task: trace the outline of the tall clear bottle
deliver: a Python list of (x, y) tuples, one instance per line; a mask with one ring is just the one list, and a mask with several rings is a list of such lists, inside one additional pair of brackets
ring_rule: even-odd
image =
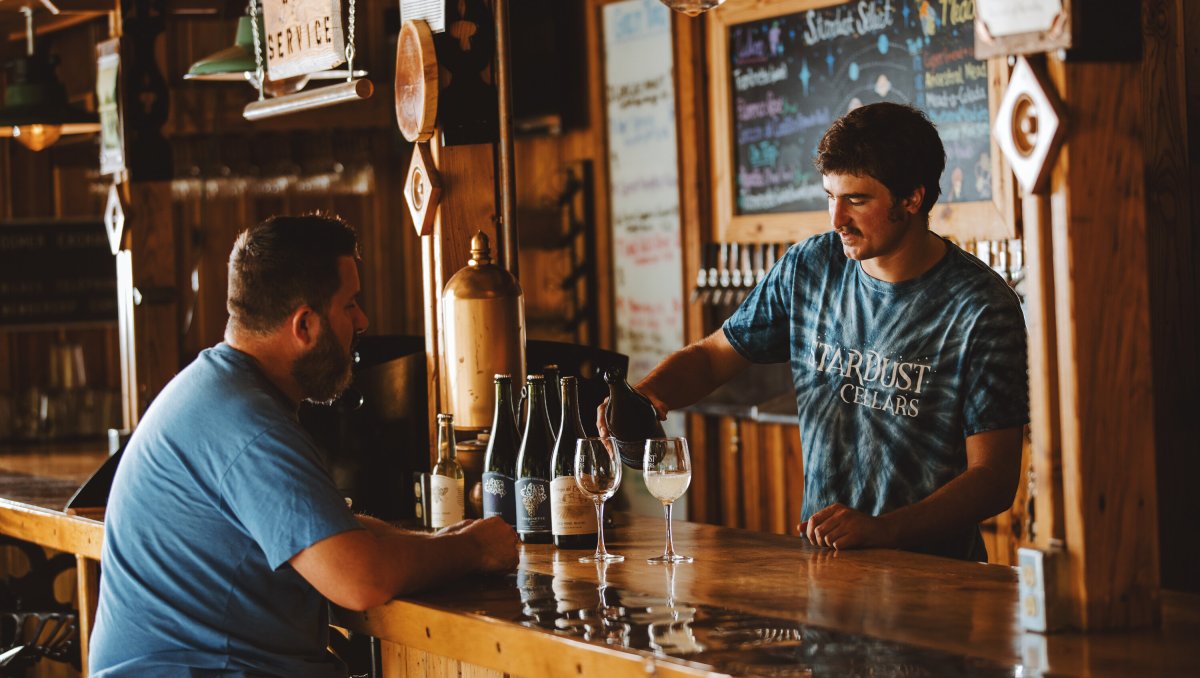
[(557, 547), (567, 549), (594, 549), (597, 541), (596, 514), (592, 500), (582, 493), (574, 477), (574, 460), (577, 440), (587, 436), (582, 423), (579, 407), (577, 379), (571, 375), (561, 378), (561, 422), (551, 462), (552, 478), (550, 483), (552, 528), (553, 540)]
[(486, 518), (499, 515), (510, 525), (516, 525), (515, 484), (518, 454), (521, 441), (513, 411), (513, 400), (510, 375), (498, 373), (495, 377), (495, 412), (484, 463), (483, 481), (483, 516)]
[(438, 438), (438, 458), (430, 474), (430, 526), (436, 530), (454, 524), (464, 519), (464, 471), (456, 459), (456, 446), (452, 414), (437, 414)]
[(517, 534), (524, 543), (548, 543), (552, 540), (550, 513), (550, 500), (551, 456), (555, 440), (547, 417), (544, 377), (538, 373), (527, 377), (527, 402), (524, 432), (517, 463), (516, 498)]
[(629, 385), (622, 370), (614, 368), (606, 371), (604, 377), (609, 389), (609, 397), (605, 415), (605, 420), (612, 437), (618, 439), (617, 448), (623, 462), (628, 466), (641, 469), (645, 440), (649, 438), (664, 437), (665, 433), (653, 404), (644, 396)]

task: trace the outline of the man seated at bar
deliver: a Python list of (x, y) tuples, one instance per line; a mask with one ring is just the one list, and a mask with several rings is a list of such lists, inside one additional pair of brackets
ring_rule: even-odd
[(316, 216), (274, 217), (241, 233), (229, 259), (228, 321), (224, 342), (204, 351), (163, 389), (135, 430), (117, 472), (106, 514), (98, 613), (89, 664), (96, 676), (177, 676), (206, 675), (345, 676), (346, 666), (328, 652), (328, 601), (357, 611), (380, 605), (399, 594), (415, 591), (472, 572), (508, 572), (517, 565), (516, 533), (501, 519), (465, 521), (432, 535), (401, 530), (375, 519), (352, 514), (329, 476), (317, 444), (298, 423), (300, 401), (332, 401), (350, 384), (353, 341), (368, 325), (359, 303), (358, 244), (354, 231), (339, 218)]
[(833, 230), (794, 245), (717, 332), (668, 357), (637, 385), (664, 418), (667, 412), (693, 403), (752, 364), (789, 362), (793, 376), (804, 459), (803, 532), (813, 544), (831, 548), (893, 547), (979, 561), (988, 559), (977, 523), (1010, 507), (1018, 484), (1023, 427), (1028, 421), (1026, 334), (1018, 298), (998, 275), (972, 256), (929, 230), (929, 214), (939, 196), (946, 155), (937, 131), (924, 114), (909, 106), (880, 103), (856, 108), (834, 123), (820, 142), (814, 164), (823, 178)]

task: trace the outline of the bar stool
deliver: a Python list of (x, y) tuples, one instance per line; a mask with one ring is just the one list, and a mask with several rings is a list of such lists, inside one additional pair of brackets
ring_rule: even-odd
[(77, 613), (69, 604), (59, 602), (54, 594), (54, 582), (61, 574), (75, 569), (75, 558), (70, 554), (58, 554), (49, 558), (39, 546), (5, 536), (0, 536), (0, 546), (12, 547), (28, 561), (29, 570), (22, 576), (0, 580), (0, 675), (18, 675), (44, 658), (70, 664), (77, 670), (81, 669)]

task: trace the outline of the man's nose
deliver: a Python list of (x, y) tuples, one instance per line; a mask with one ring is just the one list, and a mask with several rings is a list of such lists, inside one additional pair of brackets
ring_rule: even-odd
[(847, 225), (850, 221), (849, 215), (844, 200), (833, 199), (829, 208), (832, 224), (836, 229)]
[(369, 325), (369, 320), (364, 311), (360, 308), (358, 308), (354, 327), (356, 333), (360, 334), (365, 332)]

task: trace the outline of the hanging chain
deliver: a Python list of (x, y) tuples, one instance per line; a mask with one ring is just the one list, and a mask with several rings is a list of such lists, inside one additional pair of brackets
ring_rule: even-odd
[(258, 23), (258, 17), (257, 8), (258, 0), (250, 0), (249, 5), (252, 28), (256, 66), (255, 77), (258, 90), (258, 97), (259, 101), (264, 100), (264, 86), (265, 72), (263, 64), (262, 51)]
[(354, 77), (354, 72), (353, 63), (355, 55), (355, 7), (356, 3), (355, 0), (350, 0), (349, 5), (349, 17), (348, 40), (345, 50), (348, 74), (347, 82), (353, 81)]
[(26, 51), (28, 57), (33, 57), (35, 53), (33, 10), (30, 6), (24, 6), (19, 10), (25, 15), (25, 25)]

